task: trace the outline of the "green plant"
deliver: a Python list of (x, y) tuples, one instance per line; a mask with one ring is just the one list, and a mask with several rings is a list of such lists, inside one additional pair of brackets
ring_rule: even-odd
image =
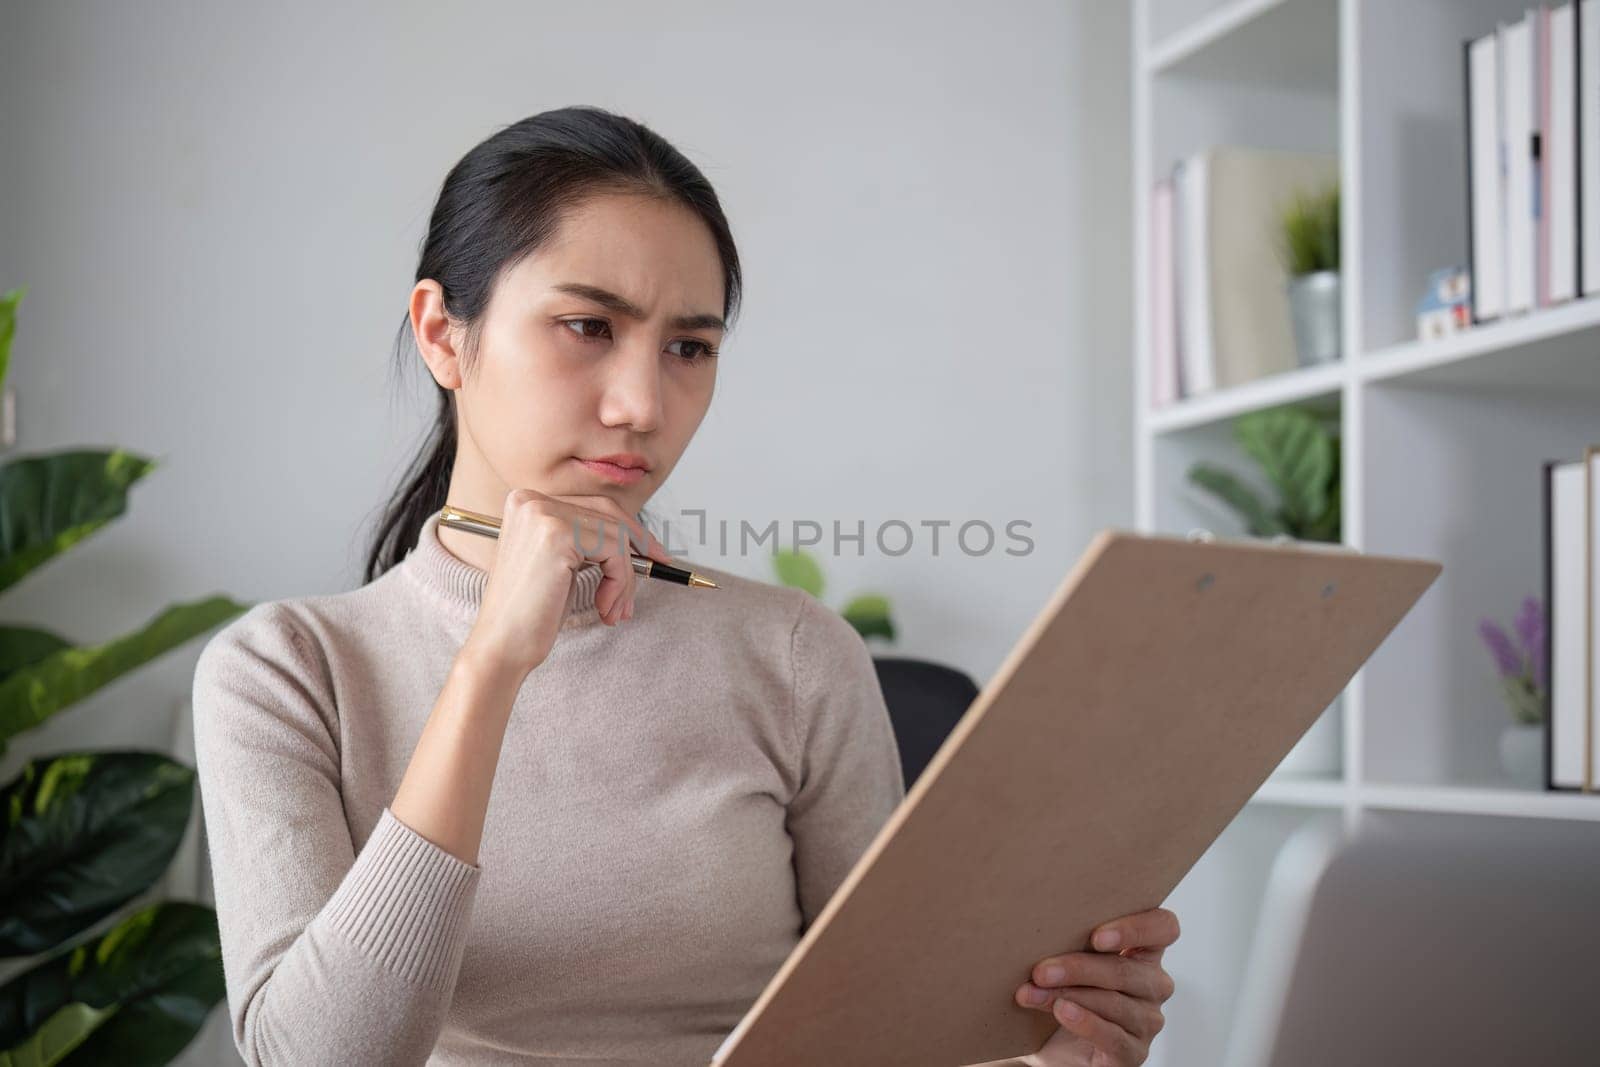
[[(879, 594), (862, 594), (851, 599), (841, 610), (841, 614), (864, 638), (879, 637), (891, 642), (896, 638), (887, 598)], [(802, 589), (821, 600), (824, 583), (822, 570), (815, 558), (800, 548), (778, 552), (774, 557), (774, 566), (778, 579), (782, 584)]]
[(1340, 267), (1340, 188), (1335, 183), (1325, 189), (1313, 193), (1297, 192), (1289, 204), (1281, 210), (1279, 256), (1288, 274), (1293, 277), (1320, 271), (1337, 271)]
[(1336, 419), (1299, 407), (1289, 406), (1248, 414), (1233, 421), (1233, 432), (1240, 447), (1259, 464), (1279, 495), (1279, 502), (1270, 506), (1231, 472), (1203, 461), (1193, 464), (1188, 471), (1188, 480), (1214, 494), (1243, 518), (1251, 534), (1262, 537), (1285, 535), (1304, 541), (1338, 542), (1341, 538), (1340, 507), (1340, 446)]
[[(0, 986), (0, 1065), (165, 1065), (187, 1047), (225, 991), (215, 910), (195, 902), (139, 899), (159, 881), (188, 829), (195, 788), (194, 770), (156, 751), (72, 751), (30, 759), (0, 793), (6, 820), (0, 830), (0, 958), (48, 956)], [(45, 628), (0, 624), (0, 755), (11, 740), (137, 668), (250, 607), (217, 595), (168, 607), (144, 625), (107, 643), (79, 645)], [(124, 514), (128, 489), (155, 468), (156, 461), (119, 449), (82, 449), (12, 459), (0, 466), (0, 592)], [(0, 296), (0, 388), (5, 380), (23, 287)]]

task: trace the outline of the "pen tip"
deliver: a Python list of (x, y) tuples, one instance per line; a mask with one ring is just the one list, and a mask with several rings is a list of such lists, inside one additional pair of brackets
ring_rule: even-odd
[(691, 574), (689, 582), (689, 586), (695, 586), (709, 588), (717, 588), (716, 583), (697, 574)]

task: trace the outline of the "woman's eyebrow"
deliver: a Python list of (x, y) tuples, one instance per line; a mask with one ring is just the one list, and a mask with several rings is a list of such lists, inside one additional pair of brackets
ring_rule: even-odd
[[(565, 282), (551, 286), (555, 291), (584, 298), (600, 305), (613, 312), (635, 319), (643, 319), (647, 317), (643, 310), (627, 298), (600, 287), (579, 282)], [(724, 319), (710, 312), (677, 316), (668, 324), (675, 329), (712, 329), (725, 330)]]

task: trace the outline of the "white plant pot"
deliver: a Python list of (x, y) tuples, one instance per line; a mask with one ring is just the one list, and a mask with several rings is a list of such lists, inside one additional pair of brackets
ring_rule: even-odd
[(1543, 727), (1539, 724), (1512, 723), (1503, 728), (1498, 745), (1501, 765), (1515, 784), (1522, 788), (1541, 789), (1545, 784)]
[(1269, 776), (1273, 780), (1336, 777), (1342, 776), (1342, 692), (1324, 711)]

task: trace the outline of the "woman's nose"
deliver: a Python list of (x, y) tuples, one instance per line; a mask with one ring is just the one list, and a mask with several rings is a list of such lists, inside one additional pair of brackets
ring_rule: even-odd
[(609, 367), (602, 400), (601, 420), (607, 425), (624, 425), (638, 432), (647, 432), (657, 429), (662, 417), (660, 355), (648, 344), (630, 346), (627, 350), (617, 352)]

